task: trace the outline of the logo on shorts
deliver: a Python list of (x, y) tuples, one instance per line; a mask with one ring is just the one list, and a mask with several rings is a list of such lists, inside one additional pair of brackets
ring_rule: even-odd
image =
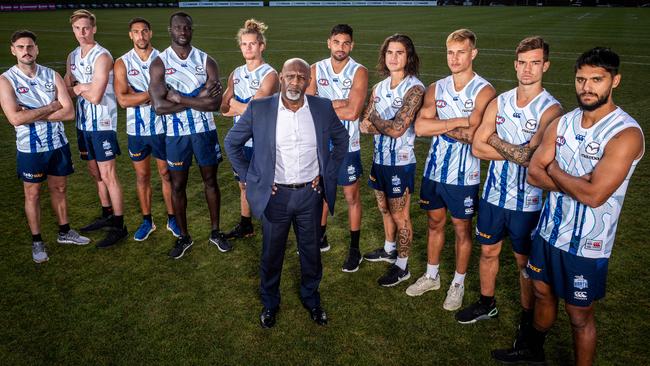
[(110, 142), (108, 140), (104, 140), (102, 143), (102, 147), (104, 150), (105, 155), (106, 157), (113, 156), (112, 146)]
[(322, 78), (318, 80), (318, 84), (322, 86), (329, 86), (329, 81), (326, 79)]
[(580, 290), (587, 288), (588, 288), (588, 280), (583, 277), (585, 276), (581, 275), (576, 275), (574, 278), (574, 287)]
[(23, 172), (22, 175), (27, 179), (38, 179), (43, 177), (45, 175), (42, 173), (35, 173)]
[(603, 244), (602, 240), (594, 240), (588, 239), (585, 244), (584, 247), (584, 249), (588, 250), (597, 251), (601, 251), (603, 247), (602, 244)]
[(477, 229), (476, 228), (476, 233), (477, 235), (486, 239), (489, 239), (493, 236), (492, 235), (488, 234), (482, 232)]
[(395, 186), (399, 186), (401, 184), (401, 180), (397, 175), (393, 175), (391, 179), (392, 185)]
[(427, 205), (431, 202), (430, 201), (422, 199), (419, 199), (418, 203), (422, 205)]
[(376, 182), (376, 178), (374, 176), (370, 175), (369, 176), (369, 180), (372, 180), (370, 181)]
[(140, 74), (140, 72), (136, 69), (131, 69), (128, 71), (128, 75), (132, 76), (136, 76)]
[(575, 291), (574, 294), (574, 298), (578, 300), (587, 300), (587, 292), (583, 291)]
[(402, 107), (403, 102), (402, 98), (398, 97), (396, 97), (392, 102), (392, 108), (398, 109)]
[(534, 272), (539, 273), (543, 270), (542, 269), (531, 264), (530, 261), (527, 264), (527, 268), (528, 268)]
[(44, 85), (45, 91), (47, 92), (51, 92), (55, 91), (54, 84), (55, 83), (50, 82), (46, 82)]
[(562, 136), (557, 136), (556, 139), (556, 145), (559, 146), (563, 146), (566, 142), (565, 138)]
[(134, 153), (129, 150), (128, 150), (130, 157), (132, 157), (133, 159), (133, 157), (137, 158), (141, 156), (142, 154), (143, 153), (139, 152)]
[(169, 160), (167, 160), (167, 164), (171, 167), (182, 167), (183, 165), (183, 161), (175, 162), (173, 162)]
[(474, 202), (471, 196), (466, 196), (463, 203), (464, 203), (465, 209), (465, 214), (472, 214), (474, 211)]
[(355, 167), (353, 166), (355, 165), (349, 165), (347, 168), (347, 173), (350, 175), (354, 175), (356, 171)]
[(436, 100), (436, 107), (438, 108), (442, 108), (446, 107), (447, 104), (446, 101), (442, 100), (443, 99), (440, 99)]
[(16, 90), (18, 93), (23, 94), (27, 93), (29, 90), (29, 88), (25, 87), (18, 87)]
[(505, 121), (505, 117), (498, 115), (496, 117), (496, 124), (499, 125), (504, 123)]
[(344, 79), (342, 83), (343, 85), (343, 89), (349, 89), (352, 85), (352, 80), (350, 79)]
[(176, 69), (174, 68), (166, 68), (165, 70), (165, 74), (170, 75), (175, 73), (176, 71)]

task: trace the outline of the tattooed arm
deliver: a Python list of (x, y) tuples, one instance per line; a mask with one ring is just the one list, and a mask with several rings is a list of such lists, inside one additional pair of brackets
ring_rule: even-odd
[(424, 89), (421, 85), (417, 85), (410, 88), (405, 95), (403, 99), (403, 104), (396, 114), (394, 120), (388, 120), (382, 119), (374, 108), (374, 106), (367, 118), (380, 133), (394, 138), (398, 138), (404, 134), (413, 122), (414, 119), (423, 102)]
[(360, 132), (366, 134), (381, 134), (375, 127), (368, 119), (370, 114), (375, 111), (375, 107), (374, 86), (373, 91), (370, 96), (368, 103), (362, 114), (362, 119), (360, 125)]
[(445, 133), (447, 136), (453, 138), (462, 143), (471, 144), (473, 140), (475, 132), (481, 123), (485, 112), (489, 103), (495, 98), (496, 94), (495, 89), (490, 85), (486, 85), (477, 95), (474, 105), (474, 109), (468, 118), (468, 127), (458, 127)]
[(489, 136), (487, 143), (496, 150), (507, 160), (523, 166), (527, 167), (534, 152), (541, 142), (545, 130), (549, 123), (562, 114), (563, 110), (559, 104), (555, 104), (544, 112), (540, 119), (538, 129), (531, 139), (529, 143), (524, 145), (517, 145), (506, 142), (499, 138), (496, 132)]

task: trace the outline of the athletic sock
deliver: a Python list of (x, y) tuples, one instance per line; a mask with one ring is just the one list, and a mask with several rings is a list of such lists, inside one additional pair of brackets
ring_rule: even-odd
[(408, 257), (398, 257), (395, 264), (400, 268), (403, 270), (406, 270), (408, 261)]
[(520, 317), (520, 325), (524, 326), (528, 326), (532, 325), (534, 317), (534, 313), (533, 309), (527, 309), (523, 308)]
[(32, 234), (32, 241), (35, 242), (42, 242), (42, 237), (40, 233), (38, 234)]
[(70, 231), (70, 227), (69, 223), (65, 223), (67, 224), (59, 225), (59, 233), (62, 234), (66, 234)]
[(386, 240), (384, 244), (384, 250), (388, 253), (389, 253), (396, 250), (396, 244), (395, 242), (391, 242)]
[(121, 229), (123, 228), (124, 224), (123, 215), (114, 215), (113, 218), (113, 226), (118, 228)]
[(455, 284), (464, 285), (464, 279), (466, 274), (460, 274), (457, 272), (455, 272), (453, 282)]
[(485, 305), (493, 305), (495, 301), (495, 297), (493, 296), (486, 296), (481, 294), (480, 297), (480, 302)]
[(247, 217), (242, 215), (240, 218), (240, 222), (242, 226), (251, 226), (252, 224), (252, 219), (251, 217)]
[(350, 234), (350, 248), (359, 250), (360, 232), (360, 230), (358, 230), (352, 231), (351, 229)]
[(109, 215), (113, 215), (113, 210), (112, 206), (102, 206), (102, 217), (105, 218), (111, 216)]
[(168, 214), (168, 220), (174, 219), (175, 217), (175, 215), (173, 214)]
[(428, 264), (427, 262), (427, 265), (426, 274), (430, 276), (429, 277), (433, 279), (437, 277), (439, 272), (439, 264)]
[(150, 214), (145, 214), (147, 215), (143, 215), (143, 220), (146, 221), (152, 222), (152, 215)]

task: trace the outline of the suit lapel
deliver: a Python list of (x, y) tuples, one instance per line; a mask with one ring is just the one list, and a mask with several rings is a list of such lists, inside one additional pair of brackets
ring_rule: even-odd
[(322, 136), (323, 132), (322, 123), (321, 119), (319, 118), (320, 114), (316, 110), (316, 102), (313, 97), (307, 96), (308, 101), (309, 105), (309, 109), (314, 123), (315, 132), (317, 144), (317, 151), (319, 160), (321, 167), (321, 172), (323, 168), (321, 157), (325, 147), (321, 145), (323, 140)]

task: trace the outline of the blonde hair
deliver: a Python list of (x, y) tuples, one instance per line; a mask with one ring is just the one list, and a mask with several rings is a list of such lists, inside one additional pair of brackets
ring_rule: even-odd
[(94, 14), (89, 11), (84, 9), (79, 9), (81, 10), (76, 10), (70, 17), (70, 24), (74, 24), (77, 20), (84, 18), (89, 19), (91, 23), (92, 27), (96, 25), (96, 18)]
[(266, 39), (263, 33), (269, 28), (266, 24), (253, 18), (245, 20), (244, 27), (239, 29), (236, 39), (239, 44), (242, 36), (246, 34), (255, 34), (257, 37), (257, 41), (261, 44), (266, 44)]
[(451, 33), (447, 38), (446, 43), (455, 42), (463, 42), (466, 40), (468, 40), (472, 49), (476, 48), (476, 37), (475, 33), (468, 29), (459, 29)]

